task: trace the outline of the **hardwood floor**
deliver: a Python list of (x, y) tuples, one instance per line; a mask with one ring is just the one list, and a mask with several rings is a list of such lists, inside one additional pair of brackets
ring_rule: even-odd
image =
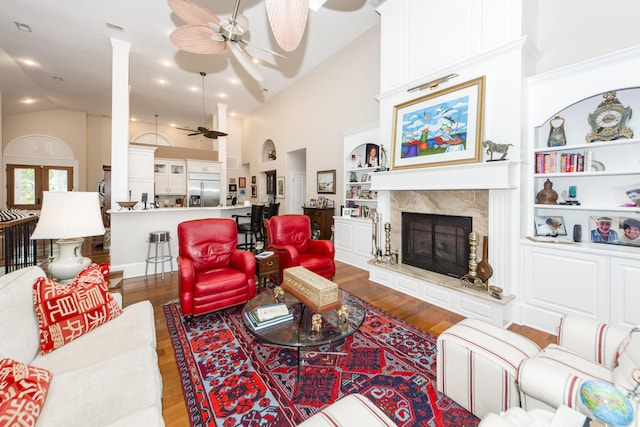
[[(178, 300), (178, 272), (166, 274), (163, 281), (160, 274), (149, 276), (146, 282), (143, 277), (125, 279), (123, 287), (125, 306), (146, 299), (150, 300), (154, 306), (156, 325), (158, 358), (163, 381), (163, 416), (167, 427), (189, 426), (189, 420), (182, 392), (180, 379), (162, 307), (164, 303)], [(411, 297), (368, 280), (368, 272), (352, 266), (338, 262), (334, 280), (342, 288), (356, 295), (374, 305), (411, 324), (436, 336), (449, 327), (463, 319), (464, 317)], [(528, 337), (542, 347), (555, 341), (555, 337), (533, 329), (516, 325), (509, 328)], [(96, 262), (108, 262), (108, 257), (95, 250), (83, 251)]]

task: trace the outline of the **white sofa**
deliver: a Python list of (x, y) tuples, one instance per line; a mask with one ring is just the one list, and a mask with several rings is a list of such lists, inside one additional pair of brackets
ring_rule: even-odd
[[(629, 331), (607, 325), (583, 316), (571, 314), (563, 316), (558, 331), (558, 344), (551, 344), (543, 350), (536, 350), (537, 345), (518, 334), (478, 320), (466, 319), (443, 332), (437, 339), (437, 379), (438, 389), (481, 418), (492, 417), (513, 407), (520, 407), (527, 411), (543, 411), (553, 413), (562, 405), (590, 416), (580, 401), (579, 388), (586, 380), (599, 380), (613, 385), (625, 395), (632, 391), (635, 384), (632, 372), (640, 367), (640, 329)], [(636, 414), (631, 426), (636, 427), (640, 426), (638, 399), (630, 399)], [(498, 424), (483, 423), (483, 427)]]
[[(30, 365), (46, 369), (53, 374), (44, 405), (37, 421), (37, 427), (50, 426), (164, 426), (162, 415), (162, 380), (158, 365), (153, 307), (147, 300), (125, 307), (121, 315), (45, 355), (40, 354), (40, 339), (38, 322), (33, 303), (32, 287), (36, 278), (44, 276), (44, 271), (38, 267), (28, 267), (0, 277), (0, 359), (8, 358)], [(119, 294), (114, 294), (118, 304), (123, 305)]]

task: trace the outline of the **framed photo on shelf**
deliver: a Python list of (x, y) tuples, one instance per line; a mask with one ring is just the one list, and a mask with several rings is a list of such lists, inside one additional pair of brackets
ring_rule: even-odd
[(285, 198), (285, 178), (286, 177), (282, 176), (281, 177), (277, 177), (276, 184), (276, 194), (277, 198)]
[(363, 173), (361, 176), (360, 182), (367, 182), (368, 178), (368, 174), (367, 173)]
[(336, 194), (336, 169), (332, 170), (317, 171), (317, 193), (322, 194)]
[(366, 158), (366, 167), (375, 167), (379, 166), (379, 146), (375, 144), (366, 144), (366, 150), (365, 154)]
[(391, 169), (404, 169), (481, 162), (481, 145), (483, 125), (483, 111), (485, 76), (480, 77), (404, 103), (394, 107), (393, 127), (394, 133), (392, 144), (392, 160)]
[(351, 189), (351, 197), (349, 198), (356, 199), (360, 198), (361, 187), (358, 184), (357, 186), (352, 186)]
[(640, 246), (640, 219), (633, 217), (601, 216), (591, 216), (589, 219), (590, 235), (590, 241), (597, 243), (614, 244), (634, 246)]
[(566, 236), (567, 234), (564, 220), (562, 216), (535, 216), (535, 220), (536, 236), (546, 236), (551, 237), (562, 236)]

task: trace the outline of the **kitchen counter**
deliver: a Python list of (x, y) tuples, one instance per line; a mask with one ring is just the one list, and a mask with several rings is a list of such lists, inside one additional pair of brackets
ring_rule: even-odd
[[(178, 254), (177, 229), (178, 224), (184, 221), (203, 218), (233, 218), (233, 215), (245, 215), (250, 213), (252, 206), (233, 206), (209, 207), (200, 208), (194, 207), (163, 208), (144, 210), (116, 210), (110, 211), (111, 235), (111, 244), (110, 248), (111, 266), (112, 270), (122, 270), (124, 278), (140, 276), (144, 276), (148, 246), (148, 237), (150, 232), (159, 231), (169, 231), (171, 238), (170, 244), (174, 271), (177, 267), (175, 258)], [(149, 265), (149, 274), (153, 274), (154, 265)], [(165, 266), (165, 272), (170, 271), (168, 262)], [(159, 272), (162, 266), (158, 265)]]

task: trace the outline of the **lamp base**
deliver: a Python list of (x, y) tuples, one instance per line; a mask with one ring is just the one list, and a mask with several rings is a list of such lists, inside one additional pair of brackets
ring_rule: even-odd
[(55, 242), (59, 248), (59, 253), (57, 258), (50, 262), (48, 269), (50, 277), (62, 284), (66, 284), (70, 282), (84, 269), (91, 264), (91, 259), (82, 256), (81, 249), (84, 238), (72, 238), (70, 239), (60, 239)]

